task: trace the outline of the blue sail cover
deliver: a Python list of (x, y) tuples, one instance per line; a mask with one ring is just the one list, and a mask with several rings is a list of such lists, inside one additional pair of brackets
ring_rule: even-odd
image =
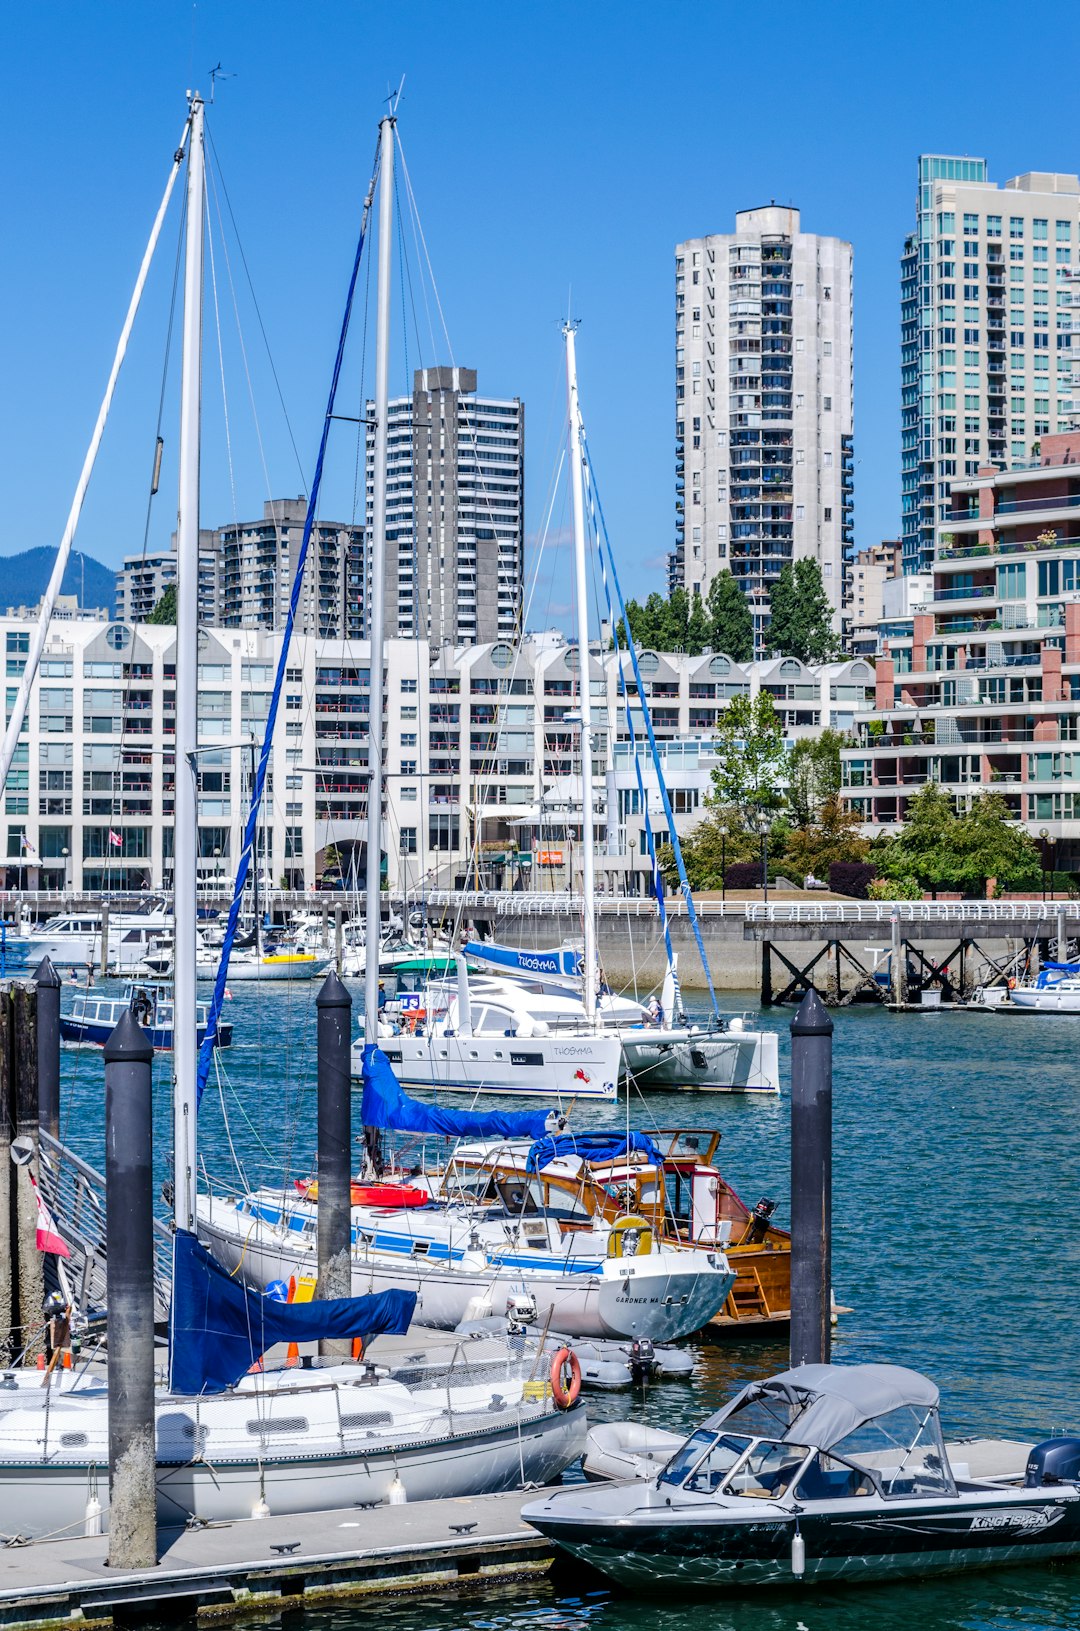
[(488, 941), (470, 942), (463, 947), (463, 955), (468, 959), (519, 973), (567, 979), (580, 979), (582, 974), (582, 955), (580, 951), (567, 947), (539, 951), (501, 946)]
[(546, 1136), (535, 1142), (527, 1157), (527, 1172), (538, 1172), (556, 1158), (575, 1155), (591, 1163), (611, 1161), (636, 1152), (642, 1152), (650, 1163), (660, 1165), (663, 1158), (658, 1148), (647, 1135), (640, 1133), (595, 1132), (579, 1135)]
[(373, 1043), (364, 1047), (362, 1072), (363, 1078), (362, 1121), (365, 1126), (411, 1132), (432, 1133), (450, 1137), (481, 1138), (495, 1137), (541, 1139), (548, 1129), (548, 1113), (543, 1111), (482, 1113), (448, 1109), (414, 1100), (404, 1093), (394, 1074), (386, 1054)]
[(408, 1330), (416, 1303), (416, 1293), (394, 1290), (368, 1296), (288, 1304), (260, 1295), (234, 1280), (189, 1231), (178, 1230), (175, 1237), (173, 1290), (170, 1318), (170, 1390), (188, 1395), (221, 1392), (236, 1384), (274, 1344), (333, 1338), (363, 1338), (365, 1345), (379, 1333), (402, 1334)]

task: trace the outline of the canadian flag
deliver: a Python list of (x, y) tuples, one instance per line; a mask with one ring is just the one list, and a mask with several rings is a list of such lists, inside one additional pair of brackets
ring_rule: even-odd
[(108, 835), (108, 842), (113, 847), (122, 848), (123, 839), (120, 832), (110, 829)]
[(40, 1190), (32, 1174), (28, 1173), (35, 1195), (37, 1210), (36, 1246), (39, 1251), (50, 1253), (63, 1257), (70, 1257), (71, 1253), (63, 1239), (59, 1236), (53, 1219), (41, 1195)]

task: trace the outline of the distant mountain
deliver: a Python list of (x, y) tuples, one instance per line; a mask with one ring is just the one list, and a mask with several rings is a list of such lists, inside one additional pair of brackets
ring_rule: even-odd
[[(42, 599), (56, 559), (55, 549), (39, 547), (0, 558), (0, 611), (9, 606), (33, 607)], [(73, 549), (63, 580), (61, 593), (76, 595), (83, 609), (105, 609), (109, 617), (113, 615), (116, 587), (116, 573), (95, 559)]]

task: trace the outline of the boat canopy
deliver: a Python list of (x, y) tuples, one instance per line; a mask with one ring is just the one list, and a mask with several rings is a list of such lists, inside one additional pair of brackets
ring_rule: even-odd
[(648, 1135), (634, 1131), (627, 1134), (610, 1132), (597, 1132), (578, 1135), (546, 1136), (537, 1140), (529, 1151), (525, 1168), (529, 1172), (539, 1172), (557, 1158), (576, 1156), (593, 1164), (612, 1161), (638, 1153), (643, 1154), (649, 1164), (661, 1166), (664, 1157)]
[(408, 1330), (416, 1304), (416, 1293), (393, 1289), (375, 1295), (286, 1304), (261, 1295), (236, 1281), (188, 1231), (178, 1229), (174, 1239), (173, 1287), (169, 1327), (170, 1388), (173, 1393), (192, 1395), (221, 1392), (235, 1385), (270, 1348), (279, 1343), (294, 1343), (330, 1338), (361, 1338), (365, 1345), (380, 1333), (403, 1334)]
[(909, 1368), (885, 1364), (839, 1365), (804, 1365), (746, 1387), (728, 1405), (708, 1419), (703, 1428), (714, 1431), (745, 1407), (761, 1400), (790, 1408), (793, 1420), (785, 1438), (826, 1450), (869, 1421), (905, 1407), (923, 1411), (937, 1409), (940, 1391), (929, 1379)]
[(550, 1126), (560, 1123), (556, 1112), (478, 1112), (444, 1108), (412, 1099), (404, 1093), (384, 1052), (374, 1044), (366, 1044), (363, 1051), (363, 1091), (361, 1115), (364, 1126), (408, 1132), (430, 1133), (457, 1138), (515, 1138), (542, 1139)]
[(503, 946), (487, 941), (468, 941), (463, 948), (463, 954), (467, 959), (521, 974), (566, 979), (580, 979), (582, 975), (582, 953), (580, 949), (566, 946), (548, 950), (529, 950)]

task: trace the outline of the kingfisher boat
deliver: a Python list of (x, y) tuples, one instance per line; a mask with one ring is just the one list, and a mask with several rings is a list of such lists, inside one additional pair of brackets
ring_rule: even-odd
[[(88, 1043), (104, 1046), (123, 1013), (129, 1010), (144, 1028), (155, 1050), (171, 1050), (173, 1046), (174, 1006), (172, 985), (150, 982), (138, 982), (126, 986), (121, 996), (113, 997), (90, 992), (79, 992), (73, 998), (69, 1008), (60, 1015), (61, 1040), (71, 1043)], [(219, 1020), (216, 1025), (214, 1046), (224, 1049), (232, 1044), (233, 1023)], [(200, 1002), (195, 1006), (198, 1039), (200, 1047), (207, 1036), (207, 1004)]]
[(659, 1472), (646, 1480), (566, 1489), (523, 1508), (522, 1517), (556, 1543), (631, 1590), (654, 1592), (758, 1587), (890, 1580), (993, 1565), (1042, 1564), (1080, 1554), (1080, 1438), (1053, 1438), (1029, 1450), (1023, 1472), (984, 1473), (978, 1444), (956, 1447), (953, 1460), (941, 1436), (938, 1388), (924, 1376), (901, 1366), (873, 1365), (806, 1365), (747, 1386), (680, 1446)]

